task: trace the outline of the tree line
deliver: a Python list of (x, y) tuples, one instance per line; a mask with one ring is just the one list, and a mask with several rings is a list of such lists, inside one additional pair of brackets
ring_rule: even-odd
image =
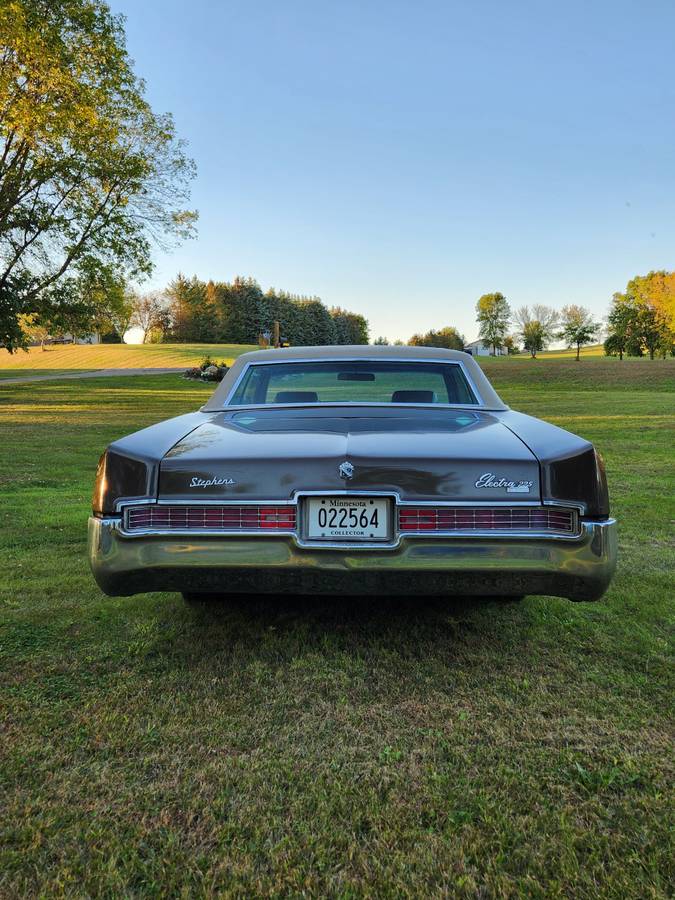
[(271, 288), (264, 293), (256, 279), (236, 277), (232, 282), (205, 282), (196, 277), (188, 278), (180, 274), (167, 288), (155, 327), (161, 330), (162, 339), (169, 342), (203, 342), (249, 344), (258, 343), (261, 336), (269, 341), (273, 331), (274, 323), (278, 321), (282, 340), (296, 346), (339, 344), (367, 344), (369, 339), (368, 323), (364, 316), (338, 307), (328, 307), (317, 297), (304, 297)]
[[(563, 340), (568, 348), (575, 348), (578, 361), (581, 348), (598, 340), (603, 327), (602, 323), (594, 320), (590, 310), (576, 304), (564, 305), (560, 311), (542, 304), (525, 305), (513, 311), (502, 292), (483, 294), (477, 302), (476, 309), (480, 338), (491, 348), (493, 355), (500, 351), (519, 352), (518, 342), (534, 357), (554, 340)], [(606, 355), (628, 356), (660, 356), (675, 355), (675, 272), (655, 271), (629, 280), (625, 293), (615, 293), (606, 319), (604, 349)]]

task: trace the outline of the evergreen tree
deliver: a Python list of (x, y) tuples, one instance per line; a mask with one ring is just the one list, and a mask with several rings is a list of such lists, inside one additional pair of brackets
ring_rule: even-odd
[(170, 285), (166, 292), (169, 302), (169, 315), (171, 324), (166, 340), (177, 342), (213, 342), (217, 340), (219, 331), (217, 310), (212, 295), (210, 300), (207, 295), (207, 285), (195, 276), (189, 279), (180, 273)]

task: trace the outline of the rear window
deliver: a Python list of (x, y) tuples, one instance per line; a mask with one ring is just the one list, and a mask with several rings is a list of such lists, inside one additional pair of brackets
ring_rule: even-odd
[(459, 364), (403, 361), (350, 361), (273, 363), (249, 366), (228, 405), (232, 406), (293, 404), (298, 405), (322, 403), (433, 404), (463, 404), (474, 405), (478, 402)]

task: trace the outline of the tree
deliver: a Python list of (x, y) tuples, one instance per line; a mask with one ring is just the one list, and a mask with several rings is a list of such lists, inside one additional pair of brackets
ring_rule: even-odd
[(546, 345), (546, 336), (541, 322), (535, 319), (526, 323), (523, 327), (521, 333), (524, 349), (529, 351), (532, 359), (536, 358), (536, 353), (545, 349)]
[(67, 275), (52, 284), (44, 291), (38, 309), (20, 318), (20, 322), (30, 323), (29, 328), (24, 327), (25, 334), (35, 340), (39, 332), (43, 331), (52, 336), (70, 334), (75, 338), (84, 337), (94, 332), (119, 335), (118, 327), (127, 327), (130, 313), (130, 301), (123, 281), (107, 269), (94, 268), (82, 272), (78, 275)]
[(621, 361), (625, 353), (628, 353), (630, 348), (640, 344), (639, 333), (640, 325), (637, 305), (628, 298), (625, 294), (615, 293), (613, 297), (611, 308), (607, 318), (607, 327), (608, 335), (604, 344), (605, 354), (609, 356), (618, 355)]
[(667, 317), (661, 309), (649, 303), (640, 303), (637, 320), (640, 334), (644, 347), (653, 361), (657, 354), (665, 356), (672, 350), (673, 342), (673, 332), (669, 327)]
[(369, 340), (369, 330), (368, 323), (364, 316), (350, 312), (339, 307), (332, 307), (329, 311), (334, 323), (334, 340), (336, 344), (357, 345), (367, 344)]
[(590, 343), (596, 338), (601, 325), (593, 321), (591, 312), (584, 307), (574, 304), (563, 306), (561, 313), (561, 329), (558, 334), (559, 339), (564, 340), (568, 348), (576, 347), (576, 360), (579, 361), (581, 347)]
[(416, 334), (411, 337), (408, 343), (412, 346), (428, 346), (441, 348), (463, 350), (465, 343), (464, 336), (459, 333), (457, 329), (451, 326), (447, 326), (437, 331), (431, 330), (424, 334)]
[(155, 114), (144, 97), (144, 83), (134, 74), (125, 46), (122, 16), (113, 16), (103, 0), (6, 0), (0, 7), (0, 339), (10, 351), (21, 345), (18, 315), (36, 311), (48, 290), (69, 273), (81, 274), (105, 267), (135, 278), (151, 271), (150, 248), (154, 242), (163, 247), (191, 234), (197, 214), (184, 209), (194, 168), (176, 135), (171, 116)]
[[(129, 326), (133, 310), (133, 295), (122, 277), (107, 267), (96, 267), (89, 272), (85, 271), (74, 281), (70, 279), (71, 289), (70, 300), (84, 305), (91, 312), (86, 330), (98, 332), (103, 340), (112, 335), (117, 336), (121, 342)], [(68, 297), (63, 301), (67, 305)]]
[(516, 337), (512, 335), (508, 335), (504, 340), (504, 347), (507, 351), (507, 355), (516, 355), (521, 351), (517, 343)]
[(389, 340), (384, 336), (379, 336), (373, 340), (373, 346), (389, 346)]
[(644, 276), (636, 276), (628, 282), (625, 293), (616, 293), (613, 298), (608, 320), (609, 335), (605, 344), (605, 352), (609, 355), (619, 355), (622, 359), (624, 353), (635, 356), (642, 356), (646, 351), (652, 360), (657, 354), (665, 355), (671, 352), (675, 338), (675, 272), (656, 271)]
[(526, 305), (519, 308), (514, 315), (514, 320), (520, 327), (519, 334), (523, 341), (524, 348), (530, 352), (532, 358), (536, 358), (536, 353), (545, 349), (554, 337), (558, 315), (555, 310), (542, 304), (534, 304), (531, 309)]
[(19, 324), (26, 338), (26, 341), (30, 343), (39, 343), (42, 350), (45, 351), (45, 343), (50, 336), (49, 328), (42, 322), (37, 314), (28, 314), (19, 316)]
[(329, 312), (319, 298), (315, 297), (305, 300), (299, 301), (302, 311), (306, 329), (304, 339), (305, 345), (327, 345), (335, 343), (334, 324)]
[(266, 312), (271, 312), (269, 298), (266, 302), (260, 286), (253, 278), (244, 278), (237, 276), (232, 283), (220, 283), (216, 285), (219, 298), (223, 338), (226, 342), (250, 344), (257, 343), (258, 335), (264, 329), (271, 330), (272, 321), (277, 320), (282, 321), (278, 315), (267, 316)]
[(169, 305), (171, 325), (167, 332), (167, 340), (179, 342), (205, 342), (214, 343), (223, 339), (223, 332), (219, 286), (212, 281), (207, 284), (195, 276), (188, 278), (180, 272), (165, 290)]
[(646, 276), (636, 276), (627, 283), (626, 295), (639, 305), (654, 308), (659, 314), (658, 318), (666, 324), (670, 329), (675, 331), (675, 272), (659, 271), (650, 271)]
[(496, 355), (497, 349), (500, 349), (503, 345), (511, 318), (511, 310), (503, 294), (496, 292), (482, 295), (476, 304), (477, 319), (479, 326), (479, 336), (484, 342), (492, 347), (492, 355)]
[(114, 303), (108, 305), (107, 312), (107, 317), (112, 330), (123, 341), (126, 333), (129, 329), (133, 312), (133, 307), (134, 295), (129, 289), (125, 287), (120, 297), (118, 297)]
[(133, 310), (130, 324), (141, 329), (143, 333), (142, 344), (146, 343), (153, 330), (163, 330), (167, 323), (167, 302), (165, 296), (157, 291), (134, 297)]

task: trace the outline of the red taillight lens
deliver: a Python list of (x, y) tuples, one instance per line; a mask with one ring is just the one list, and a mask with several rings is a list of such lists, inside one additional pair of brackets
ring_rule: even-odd
[(291, 506), (285, 507), (259, 507), (259, 527), (269, 529), (292, 529), (295, 525), (295, 507)]
[(576, 525), (576, 513), (570, 509), (551, 507), (516, 507), (512, 508), (456, 507), (406, 507), (401, 508), (399, 512), (399, 528), (401, 532), (496, 532), (575, 533)]
[(126, 527), (131, 531), (145, 529), (162, 530), (201, 530), (231, 532), (245, 532), (274, 529), (289, 531), (294, 530), (296, 522), (296, 507), (291, 505), (269, 506), (250, 505), (184, 504), (155, 504), (140, 506), (130, 506), (127, 511)]

